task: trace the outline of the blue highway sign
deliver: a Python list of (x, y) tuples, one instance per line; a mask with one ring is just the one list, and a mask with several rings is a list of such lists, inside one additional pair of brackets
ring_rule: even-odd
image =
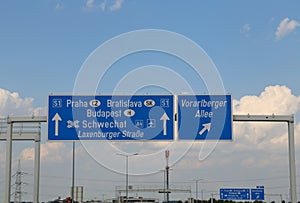
[(178, 139), (183, 140), (232, 140), (232, 108), (231, 95), (178, 95)]
[(116, 141), (149, 140), (173, 140), (174, 128), (174, 96), (170, 95), (142, 95), (104, 96), (102, 95), (90, 96), (54, 95), (50, 95), (48, 99), (48, 140), (68, 141), (87, 140), (112, 140)]
[(221, 188), (220, 191), (220, 199), (223, 200), (250, 200), (250, 189), (242, 188)]
[(251, 199), (254, 200), (264, 200), (264, 188), (258, 188), (254, 189), (251, 189)]

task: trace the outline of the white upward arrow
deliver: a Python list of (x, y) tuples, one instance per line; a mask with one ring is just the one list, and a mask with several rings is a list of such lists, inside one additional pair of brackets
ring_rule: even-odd
[(63, 121), (62, 120), (59, 114), (57, 112), (52, 119), (52, 121), (55, 121), (55, 136), (58, 136), (59, 132), (58, 123), (59, 121)]
[(202, 127), (201, 131), (199, 131), (200, 136), (201, 135), (207, 130), (209, 132), (211, 127), (211, 123), (207, 123), (203, 124), (203, 129)]
[(164, 113), (160, 119), (161, 120), (163, 121), (163, 135), (167, 135), (167, 125), (166, 124), (167, 120), (171, 120), (170, 119), (166, 113)]

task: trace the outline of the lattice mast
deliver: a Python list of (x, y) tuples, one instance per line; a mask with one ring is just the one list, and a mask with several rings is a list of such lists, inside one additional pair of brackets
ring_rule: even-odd
[(20, 158), (18, 161), (18, 167), (16, 173), (12, 176), (16, 178), (15, 181), (15, 186), (14, 199), (14, 203), (21, 203), (22, 201), (22, 195), (24, 192), (22, 190), (22, 185), (27, 184), (24, 182), (22, 182), (22, 176), (26, 174), (27, 173), (25, 173), (21, 171), (21, 167)]

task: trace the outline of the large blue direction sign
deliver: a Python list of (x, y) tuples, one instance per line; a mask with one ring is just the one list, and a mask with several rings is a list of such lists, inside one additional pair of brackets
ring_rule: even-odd
[(173, 140), (174, 128), (174, 97), (171, 95), (155, 95), (111, 96), (104, 96), (100, 95), (92, 96), (53, 95), (52, 95), (48, 97), (48, 140), (72, 141), (81, 140)]
[(178, 95), (178, 138), (181, 140), (232, 140), (232, 110), (231, 95)]
[(250, 189), (242, 188), (221, 188), (220, 191), (220, 199), (223, 200), (250, 200)]

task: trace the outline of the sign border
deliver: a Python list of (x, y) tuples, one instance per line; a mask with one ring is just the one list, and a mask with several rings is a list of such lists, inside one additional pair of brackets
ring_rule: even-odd
[[(176, 132), (177, 136), (177, 140), (181, 142), (192, 142), (190, 141), (197, 142), (226, 142), (232, 142), (234, 141), (234, 137), (233, 120), (233, 103), (232, 94), (177, 94), (179, 95), (175, 95), (177, 100), (177, 105), (176, 110), (177, 118), (176, 123), (177, 121), (177, 130)], [(230, 96), (230, 100), (231, 104), (230, 108), (231, 108), (231, 117), (230, 121), (231, 125), (231, 139), (180, 139), (178, 125), (178, 119), (179, 121), (178, 114), (178, 97), (180, 96)]]
[[(80, 94), (76, 95), (68, 94), (49, 94), (47, 97), (47, 113), (46, 132), (46, 141), (49, 142), (64, 142), (68, 143), (75, 142), (129, 142), (127, 143), (133, 142), (131, 143), (140, 142), (174, 142), (175, 140), (175, 130), (176, 130), (175, 126), (175, 122), (174, 122), (177, 115), (176, 114), (174, 107), (176, 105), (175, 100), (175, 95), (169, 94), (144, 94), (146, 95), (138, 94), (132, 94), (134, 95), (126, 94), (117, 94), (113, 95), (109, 94)], [(70, 97), (77, 96), (87, 97), (94, 96), (106, 96), (110, 97), (119, 96), (171, 96), (173, 99), (173, 113), (172, 117), (173, 125), (173, 139), (157, 140), (141, 139), (137, 140), (131, 139), (133, 140), (125, 140), (127, 139), (122, 140), (118, 139), (119, 140), (100, 139), (96, 140), (98, 139), (91, 140), (93, 139), (85, 140), (80, 139), (76, 140), (64, 140), (66, 139), (58, 140), (53, 140), (49, 139), (49, 134), (48, 123), (50, 119), (49, 118), (49, 109), (50, 111), (49, 104), (49, 100), (50, 96), (72, 96)]]

